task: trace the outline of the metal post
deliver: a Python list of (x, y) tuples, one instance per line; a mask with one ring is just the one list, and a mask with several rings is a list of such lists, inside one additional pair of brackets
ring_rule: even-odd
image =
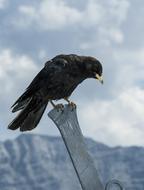
[(90, 155), (88, 154), (86, 146), (84, 140), (78, 121), (76, 112), (75, 108), (72, 112), (72, 109), (67, 105), (66, 104), (63, 111), (58, 111), (55, 109), (49, 112), (48, 116), (53, 120), (60, 132), (65, 144), (70, 157), (77, 175), (83, 190), (104, 190), (104, 188), (99, 178), (98, 173), (96, 169), (93, 161)]

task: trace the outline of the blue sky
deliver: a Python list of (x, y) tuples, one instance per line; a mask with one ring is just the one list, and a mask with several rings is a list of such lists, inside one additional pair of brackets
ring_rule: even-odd
[[(133, 0), (76, 0), (72, 1), (68, 0), (21, 0), (0, 0), (0, 84), (1, 88), (0, 95), (0, 138), (3, 140), (16, 137), (21, 132), (11, 131), (7, 129), (7, 125), (15, 115), (10, 113), (10, 106), (23, 92), (28, 85), (47, 60), (61, 53), (74, 53), (82, 55), (89, 55), (97, 57), (102, 63), (104, 68), (104, 78), (105, 82), (102, 87), (96, 80), (87, 80), (75, 90), (71, 98), (77, 105), (79, 121), (84, 135), (112, 146), (119, 145), (127, 146), (132, 145), (144, 145), (144, 77), (143, 73), (144, 67), (144, 42), (143, 38), (144, 24), (143, 18), (144, 16), (144, 2), (141, 0), (137, 1)], [(58, 135), (59, 133), (54, 125), (46, 115), (46, 113), (52, 108), (48, 105), (48, 109), (39, 125), (32, 133), (36, 133), (52, 135)]]

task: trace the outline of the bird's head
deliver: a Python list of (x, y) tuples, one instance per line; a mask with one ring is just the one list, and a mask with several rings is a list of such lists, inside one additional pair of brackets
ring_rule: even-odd
[(103, 83), (103, 79), (102, 74), (103, 70), (102, 65), (98, 60), (92, 57), (87, 57), (85, 61), (85, 65), (86, 71), (88, 78), (94, 78), (100, 81), (101, 83), (102, 85)]

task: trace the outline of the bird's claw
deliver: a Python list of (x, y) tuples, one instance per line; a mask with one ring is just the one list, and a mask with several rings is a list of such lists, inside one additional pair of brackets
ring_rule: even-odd
[(73, 102), (69, 102), (69, 104), (68, 104), (73, 112), (74, 109), (76, 109), (76, 104)]
[(60, 111), (64, 111), (64, 105), (62, 104), (57, 104), (56, 106), (55, 104), (55, 109), (59, 112)]

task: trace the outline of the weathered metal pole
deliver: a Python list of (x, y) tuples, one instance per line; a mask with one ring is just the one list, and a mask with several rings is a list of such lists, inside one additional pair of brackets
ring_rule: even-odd
[(58, 128), (61, 134), (67, 149), (72, 162), (77, 175), (83, 190), (104, 190), (104, 188), (99, 178), (98, 173), (96, 169), (93, 161), (90, 155), (88, 154), (86, 146), (84, 140), (78, 121), (76, 111), (74, 108), (73, 112), (69, 105), (65, 105), (64, 110), (59, 112), (55, 109), (49, 112), (48, 116), (52, 119)]

